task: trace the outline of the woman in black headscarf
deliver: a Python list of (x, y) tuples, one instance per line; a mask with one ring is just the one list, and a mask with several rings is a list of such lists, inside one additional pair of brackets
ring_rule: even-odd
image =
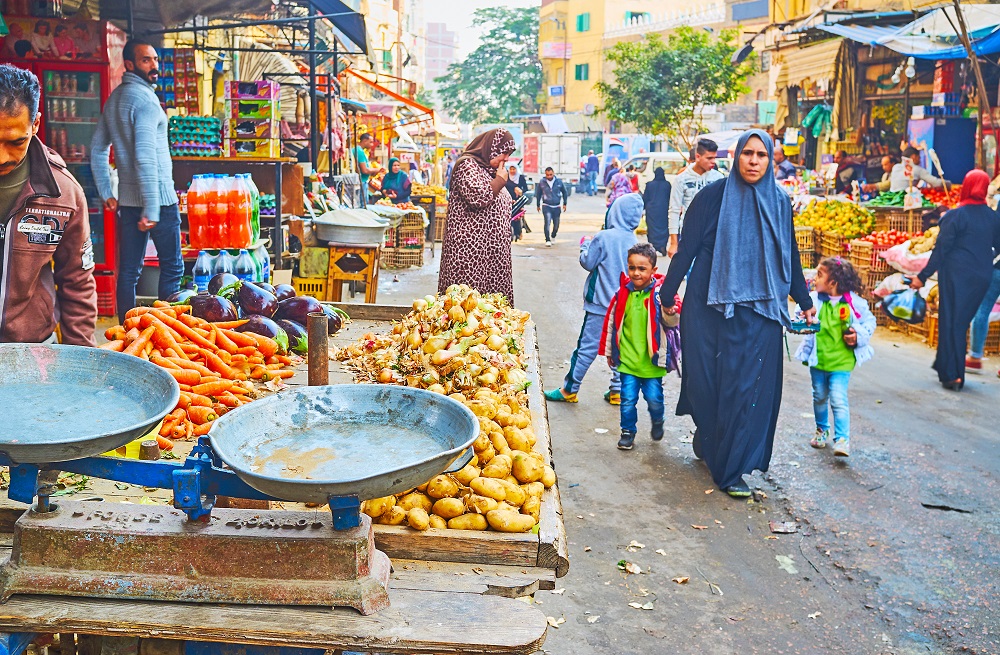
[(648, 240), (659, 253), (665, 254), (669, 239), (668, 222), (668, 213), (671, 190), (671, 183), (665, 179), (665, 171), (657, 166), (654, 171), (654, 178), (646, 184), (643, 195)]
[(787, 299), (790, 294), (811, 321), (815, 314), (799, 262), (789, 197), (776, 183), (773, 171), (773, 142), (763, 130), (749, 130), (738, 141), (736, 168), (728, 178), (712, 183), (699, 192), (686, 212), (679, 251), (671, 262), (661, 293), (661, 303), (673, 313), (674, 298), (682, 280), (694, 261), (686, 289), (681, 317), (682, 349), (682, 386), (676, 414), (691, 415), (697, 427), (694, 443), (695, 454), (706, 462), (718, 487), (736, 498), (751, 495), (743, 475), (768, 469), (782, 390), (782, 327), (790, 325)]

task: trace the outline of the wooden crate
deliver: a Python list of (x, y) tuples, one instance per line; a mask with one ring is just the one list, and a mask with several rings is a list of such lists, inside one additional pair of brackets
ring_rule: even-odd
[(446, 234), (447, 216), (447, 206), (443, 209), (439, 208), (436, 215), (434, 242), (443, 243)]
[(425, 233), (423, 228), (405, 227), (400, 227), (397, 231), (396, 243), (395, 248), (412, 250), (413, 249), (423, 249), (425, 241)]
[(900, 207), (874, 207), (870, 210), (875, 211), (875, 231), (887, 231), (894, 230), (911, 233), (923, 232), (923, 217), (924, 209), (905, 210)]
[(800, 250), (799, 251), (801, 265), (803, 269), (808, 269), (815, 268), (817, 264), (815, 251), (809, 250)]
[(424, 229), (425, 212), (413, 210), (403, 215), (400, 225), (401, 228), (414, 228), (422, 230)]
[(387, 269), (401, 269), (415, 266), (419, 267), (423, 266), (423, 248), (382, 248), (380, 267)]
[(822, 232), (820, 235), (818, 245), (816, 249), (820, 261), (825, 258), (830, 257), (843, 256), (847, 254), (849, 241), (836, 232)]
[[(993, 322), (989, 324), (989, 328), (983, 352), (984, 356), (989, 356), (1000, 355), (1000, 322)], [(926, 322), (927, 326), (927, 334), (926, 338), (928, 346), (936, 349), (938, 342), (938, 313), (929, 314)], [(967, 344), (971, 343), (971, 329), (967, 336)]]
[(796, 243), (800, 252), (805, 251), (814, 252), (816, 248), (815, 243), (815, 232), (814, 228), (807, 226), (799, 226), (795, 228)]

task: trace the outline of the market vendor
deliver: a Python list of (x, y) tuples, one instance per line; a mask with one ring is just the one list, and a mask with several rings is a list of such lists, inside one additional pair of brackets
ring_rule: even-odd
[(786, 157), (783, 146), (777, 144), (774, 151), (775, 177), (779, 181), (787, 179), (793, 179), (797, 177), (797, 171), (795, 165), (790, 161)]
[(894, 156), (890, 155), (884, 155), (881, 160), (881, 165), (883, 173), (880, 181), (873, 184), (867, 184), (863, 186), (863, 191), (870, 194), (876, 192), (881, 193), (889, 191), (891, 187), (891, 175), (893, 168), (897, 162)]
[(93, 275), (94, 257), (86, 198), (80, 185), (66, 169), (64, 161), (38, 139), (40, 86), (37, 77), (29, 71), (9, 65), (0, 65), (0, 216), (4, 217), (0, 225), (0, 342), (53, 343), (58, 322), (63, 344), (93, 346), (97, 311), (96, 285)]
[(371, 133), (364, 133), (359, 138), (359, 145), (355, 146), (354, 153), (356, 164), (360, 175), (362, 200), (363, 206), (368, 204), (368, 183), (371, 176), (385, 172), (384, 168), (370, 166), (369, 154), (374, 148), (374, 139)]
[(863, 181), (864, 168), (860, 163), (850, 156), (843, 150), (838, 150), (834, 155), (834, 161), (837, 165), (835, 183), (835, 193), (850, 193), (854, 181)]
[(408, 175), (403, 172), (401, 161), (394, 157), (388, 161), (389, 168), (389, 172), (383, 177), (382, 184), (383, 193), (397, 205), (410, 202), (412, 183)]
[(903, 151), (903, 161), (893, 167), (890, 176), (890, 191), (901, 191), (917, 185), (921, 181), (934, 188), (942, 188), (945, 180), (934, 176), (926, 169), (920, 166), (920, 151), (910, 146)]

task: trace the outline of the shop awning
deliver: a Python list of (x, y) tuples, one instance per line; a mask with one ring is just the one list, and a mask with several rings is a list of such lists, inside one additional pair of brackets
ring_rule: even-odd
[[(937, 9), (899, 29), (896, 33), (880, 40), (879, 44), (903, 55), (924, 59), (963, 59), (969, 56), (956, 31), (958, 24), (955, 7), (950, 6)], [(1000, 53), (1000, 6), (981, 4), (963, 4), (961, 8), (967, 27), (974, 51), (979, 55)]]
[(792, 87), (808, 88), (817, 83), (823, 83), (827, 86), (836, 79), (837, 57), (843, 43), (842, 39), (838, 38), (799, 48), (780, 49), (782, 64), (776, 83), (777, 90)]
[(368, 108), (366, 104), (358, 101), (345, 98), (340, 98), (340, 101), (346, 110), (351, 111), (358, 111), (367, 112)]
[[(348, 68), (343, 72), (363, 82), (375, 90), (392, 99), (402, 103), (408, 107), (422, 114), (427, 114), (433, 117), (434, 110), (395, 92), (385, 87), (370, 79), (360, 72), (352, 68)], [(370, 107), (374, 103), (368, 103)]]
[(892, 27), (851, 25), (840, 23), (834, 24), (823, 24), (816, 26), (820, 30), (861, 43), (874, 46), (880, 45), (880, 40), (895, 35), (901, 27), (897, 26)]

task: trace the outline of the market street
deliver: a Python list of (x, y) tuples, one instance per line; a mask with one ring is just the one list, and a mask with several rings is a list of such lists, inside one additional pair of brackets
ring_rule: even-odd
[[(1000, 653), (1000, 528), (997, 499), (1000, 456), (995, 420), (1000, 391), (996, 358), (988, 361), (987, 374), (970, 377), (963, 393), (944, 392), (930, 367), (934, 351), (915, 340), (879, 328), (875, 340), (875, 359), (855, 373), (850, 393), (855, 447), (849, 460), (834, 460), (831, 452), (811, 449), (806, 437), (813, 429), (808, 370), (786, 361), (784, 398), (771, 471), (752, 480), (768, 497), (757, 503), (739, 502), (715, 490), (706, 468), (690, 452), (690, 419), (671, 416), (680, 385), (677, 376), (664, 379), (668, 411), (666, 439), (653, 445), (643, 402), (635, 451), (617, 451), (618, 411), (602, 401), (608, 368), (598, 361), (584, 382), (578, 405), (548, 405), (571, 561), (569, 576), (557, 581), (557, 592), (538, 592), (539, 609), (559, 624), (548, 631), (546, 653), (827, 653)], [(543, 247), (540, 214), (527, 213), (535, 232), (513, 247), (517, 305), (531, 311), (537, 326), (545, 388), (556, 387), (565, 372), (582, 316), (581, 290), (586, 273), (577, 264), (578, 239), (597, 230), (603, 217), (602, 200), (574, 194), (554, 248)], [(436, 259), (425, 267), (382, 277), (379, 303), (408, 304), (413, 296), (434, 292)], [(798, 534), (771, 534), (768, 521), (798, 521)], [(638, 576), (618, 570), (620, 559), (639, 565)], [(629, 607), (651, 603), (651, 611)]]

